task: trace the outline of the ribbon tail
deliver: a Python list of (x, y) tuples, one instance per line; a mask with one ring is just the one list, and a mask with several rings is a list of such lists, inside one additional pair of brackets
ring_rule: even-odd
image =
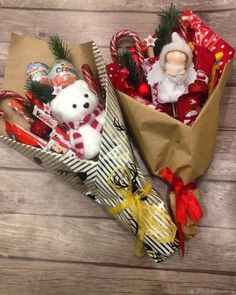
[(185, 247), (184, 236), (182, 227), (181, 223), (177, 222), (178, 235), (179, 243), (179, 247), (182, 254), (184, 257)]
[(145, 254), (144, 246), (143, 245), (143, 241), (142, 241), (138, 239), (137, 238), (135, 245), (135, 250), (134, 248), (135, 255), (139, 257), (143, 257)]
[(190, 192), (187, 200), (187, 212), (190, 218), (195, 222), (197, 222), (202, 218), (203, 214), (201, 207), (198, 201), (192, 192)]

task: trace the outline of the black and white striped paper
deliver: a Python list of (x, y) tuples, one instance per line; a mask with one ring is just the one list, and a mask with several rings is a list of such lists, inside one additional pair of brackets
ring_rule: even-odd
[[(146, 181), (139, 168), (134, 162), (134, 158), (121, 112), (118, 103), (115, 92), (106, 74), (106, 70), (105, 63), (96, 45), (93, 42), (92, 49), (101, 86), (104, 90), (106, 98), (106, 113), (101, 145), (100, 153), (96, 161), (88, 160), (82, 160), (51, 152), (28, 146), (20, 143), (4, 135), (0, 135), (0, 140), (51, 172), (55, 173), (86, 196), (90, 197), (107, 208), (112, 207), (122, 202), (122, 198), (108, 182), (117, 170), (122, 182), (127, 181), (123, 177), (122, 172), (125, 167), (134, 173), (136, 173), (135, 178), (137, 188), (141, 188), (145, 185)], [(157, 262), (163, 261), (178, 249), (178, 241), (166, 242), (159, 242), (151, 236), (146, 234), (144, 240), (144, 244), (147, 254)], [(128, 208), (114, 216), (135, 235), (137, 234), (139, 225), (132, 216)], [(164, 208), (163, 202), (153, 189), (150, 194), (143, 200), (140, 201)], [(164, 236), (168, 234), (168, 227), (172, 226), (165, 216), (161, 214), (155, 217), (157, 223), (163, 227), (163, 231), (156, 234)]]

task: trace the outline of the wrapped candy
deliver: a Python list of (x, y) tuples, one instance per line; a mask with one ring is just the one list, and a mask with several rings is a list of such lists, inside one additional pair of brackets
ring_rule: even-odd
[(77, 80), (78, 80), (78, 76), (77, 72), (75, 68), (72, 64), (65, 60), (59, 60), (51, 69), (48, 76), (48, 79), (52, 86), (64, 88), (69, 85), (73, 83)]
[(200, 99), (198, 95), (194, 93), (186, 93), (188, 94), (183, 94), (179, 99), (177, 104), (178, 108), (178, 119), (185, 124), (189, 126), (191, 126), (196, 119), (201, 110), (201, 103)]

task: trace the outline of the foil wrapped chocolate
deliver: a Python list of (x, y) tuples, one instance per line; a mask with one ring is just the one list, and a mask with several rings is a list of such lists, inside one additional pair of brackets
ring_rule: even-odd
[(60, 60), (55, 64), (53, 65), (48, 76), (49, 81), (53, 86), (57, 87), (62, 86), (60, 87), (64, 88), (78, 80), (78, 74), (75, 68), (72, 64), (65, 60)]
[(47, 83), (48, 83), (48, 78), (49, 68), (45, 63), (37, 62), (33, 62), (29, 64), (26, 69), (25, 76), (26, 80), (29, 79), (33, 81), (37, 81), (44, 84)]

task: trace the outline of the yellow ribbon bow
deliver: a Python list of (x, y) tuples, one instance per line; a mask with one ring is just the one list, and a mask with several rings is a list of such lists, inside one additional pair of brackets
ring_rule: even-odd
[[(122, 188), (116, 185), (109, 179), (109, 183), (112, 187), (123, 199), (123, 201), (117, 205), (108, 209), (108, 211), (111, 215), (115, 215), (126, 209), (128, 210), (132, 217), (138, 225), (137, 238), (135, 246), (135, 254), (140, 257), (145, 254), (143, 245), (145, 237), (148, 234), (150, 238), (151, 238), (158, 243), (164, 243), (173, 242), (175, 238), (176, 232), (176, 227), (175, 225), (166, 211), (162, 201), (158, 205), (152, 202), (144, 201), (141, 200), (143, 197), (148, 196), (151, 191), (152, 187), (151, 183), (147, 182), (143, 188), (139, 189), (134, 193), (132, 191), (132, 181), (130, 177), (129, 179), (128, 188)], [(126, 171), (127, 176), (129, 172)]]

